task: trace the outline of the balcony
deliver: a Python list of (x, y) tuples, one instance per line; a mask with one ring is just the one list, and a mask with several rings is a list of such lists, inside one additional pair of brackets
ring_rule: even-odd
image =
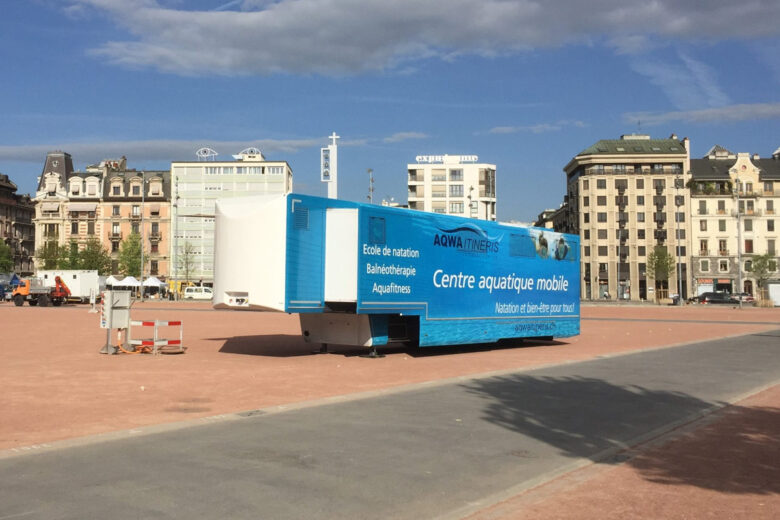
[(122, 233), (120, 232), (108, 232), (108, 237), (110, 241), (120, 241), (122, 238)]
[(434, 198), (446, 198), (446, 192), (434, 192), (430, 195)]
[(727, 249), (722, 249), (718, 251), (718, 256), (729, 256), (729, 250)]
[(141, 220), (142, 216), (142, 214), (140, 213), (134, 213), (130, 215), (130, 219), (135, 221), (136, 220)]
[(159, 242), (162, 238), (162, 236), (160, 232), (151, 232), (148, 237), (151, 242)]
[(709, 213), (708, 209), (704, 208), (699, 208), (698, 210), (698, 214), (701, 215), (705, 215), (709, 214)]
[(703, 249), (699, 251), (699, 256), (700, 256), (704, 257), (709, 256), (709, 250), (707, 249)]

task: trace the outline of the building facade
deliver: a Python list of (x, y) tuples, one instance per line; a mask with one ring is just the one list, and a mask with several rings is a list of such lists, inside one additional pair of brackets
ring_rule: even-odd
[(22, 276), (28, 276), (33, 273), (34, 261), (35, 234), (32, 220), (35, 212), (34, 205), (29, 195), (23, 195), (17, 194), (17, 185), (11, 181), (7, 175), (0, 174), (0, 238), (10, 247), (13, 261), (13, 271)]
[(492, 164), (478, 163), (478, 156), (444, 156), (417, 156), (416, 163), (407, 165), (408, 177), (408, 207), (412, 209), (496, 221), (496, 166)]
[[(556, 224), (556, 230), (579, 234), (581, 241), (581, 298), (586, 299), (651, 300), (662, 299), (681, 290), (683, 298), (689, 293), (690, 275), (688, 267), (689, 213), (690, 204), (685, 185), (690, 175), (689, 141), (672, 135), (669, 139), (652, 139), (646, 135), (626, 135), (617, 140), (602, 140), (578, 154), (564, 168), (567, 178), (567, 192), (563, 213)], [(647, 272), (647, 258), (658, 246), (674, 258), (674, 267), (667, 280), (654, 280)]]
[(174, 239), (171, 245), (172, 270), (171, 277), (176, 280), (212, 285), (214, 276), (214, 234), (215, 202), (219, 199), (262, 194), (282, 194), (291, 192), (293, 187), (292, 171), (287, 161), (267, 161), (259, 150), (247, 149), (235, 156), (233, 161), (180, 161), (171, 163), (171, 178), (173, 194), (172, 215)]
[(64, 152), (50, 152), (47, 156), (35, 198), (36, 251), (40, 251), (47, 243), (82, 248), (90, 238), (96, 238), (112, 257), (112, 274), (119, 274), (119, 251), (121, 242), (134, 232), (141, 234), (144, 251), (143, 276), (153, 275), (165, 280), (169, 272), (170, 208), (170, 171), (139, 171), (127, 168), (126, 159), (106, 160), (96, 165), (89, 166), (82, 172), (74, 171), (71, 156)]
[(734, 153), (715, 145), (704, 158), (691, 160), (691, 178), (689, 184), (692, 208), (692, 259), (694, 294), (712, 291), (724, 291), (732, 294), (742, 292), (759, 296), (757, 282), (751, 274), (753, 256), (767, 254), (775, 257), (775, 271), (771, 277), (776, 281), (780, 276), (777, 271), (780, 221), (780, 148), (775, 152), (772, 158), (765, 159), (746, 153)]

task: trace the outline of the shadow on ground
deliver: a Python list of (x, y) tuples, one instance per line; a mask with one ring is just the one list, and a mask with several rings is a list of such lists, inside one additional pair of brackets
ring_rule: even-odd
[(662, 449), (639, 449), (640, 455), (628, 458), (624, 443), (662, 425), (668, 425), (725, 404), (702, 401), (687, 394), (652, 390), (636, 386), (617, 386), (598, 379), (575, 377), (538, 377), (517, 374), (471, 382), (463, 387), (489, 401), (484, 411), (486, 420), (556, 447), (566, 457), (585, 458), (608, 464), (626, 463), (636, 468), (646, 480), (658, 483), (674, 485), (684, 484), (729, 493), (780, 494), (780, 409), (728, 406), (716, 416), (715, 421), (694, 432), (672, 440)]
[[(219, 349), (220, 353), (275, 357), (292, 357), (319, 354), (320, 343), (306, 343), (300, 335), (253, 335), (251, 336), (238, 336), (227, 338), (207, 338), (208, 341), (224, 341), (223, 346)], [(466, 353), (518, 348), (567, 346), (567, 343), (553, 340), (549, 341), (526, 339), (516, 339), (514, 340), (503, 340), (497, 343), (442, 346), (430, 347), (416, 347), (399, 344), (378, 347), (378, 351), (383, 354), (395, 354), (402, 353), (417, 358), (453, 355)], [(328, 345), (327, 353), (349, 357), (364, 355), (368, 352), (369, 348), (344, 345)]]

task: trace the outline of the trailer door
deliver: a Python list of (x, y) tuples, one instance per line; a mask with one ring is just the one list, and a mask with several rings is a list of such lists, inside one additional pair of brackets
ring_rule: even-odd
[(328, 208), (326, 216), (325, 251), (325, 302), (357, 302), (358, 224), (358, 209)]

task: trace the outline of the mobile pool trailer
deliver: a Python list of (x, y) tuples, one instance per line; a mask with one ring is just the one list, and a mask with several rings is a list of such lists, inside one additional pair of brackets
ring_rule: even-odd
[(288, 193), (216, 201), (214, 307), (299, 313), (303, 337), (309, 342), (374, 347), (396, 342), (427, 346), (495, 342), (502, 339), (533, 337), (549, 339), (576, 335), (580, 332), (579, 237), (539, 228), (506, 226), (493, 222)]

